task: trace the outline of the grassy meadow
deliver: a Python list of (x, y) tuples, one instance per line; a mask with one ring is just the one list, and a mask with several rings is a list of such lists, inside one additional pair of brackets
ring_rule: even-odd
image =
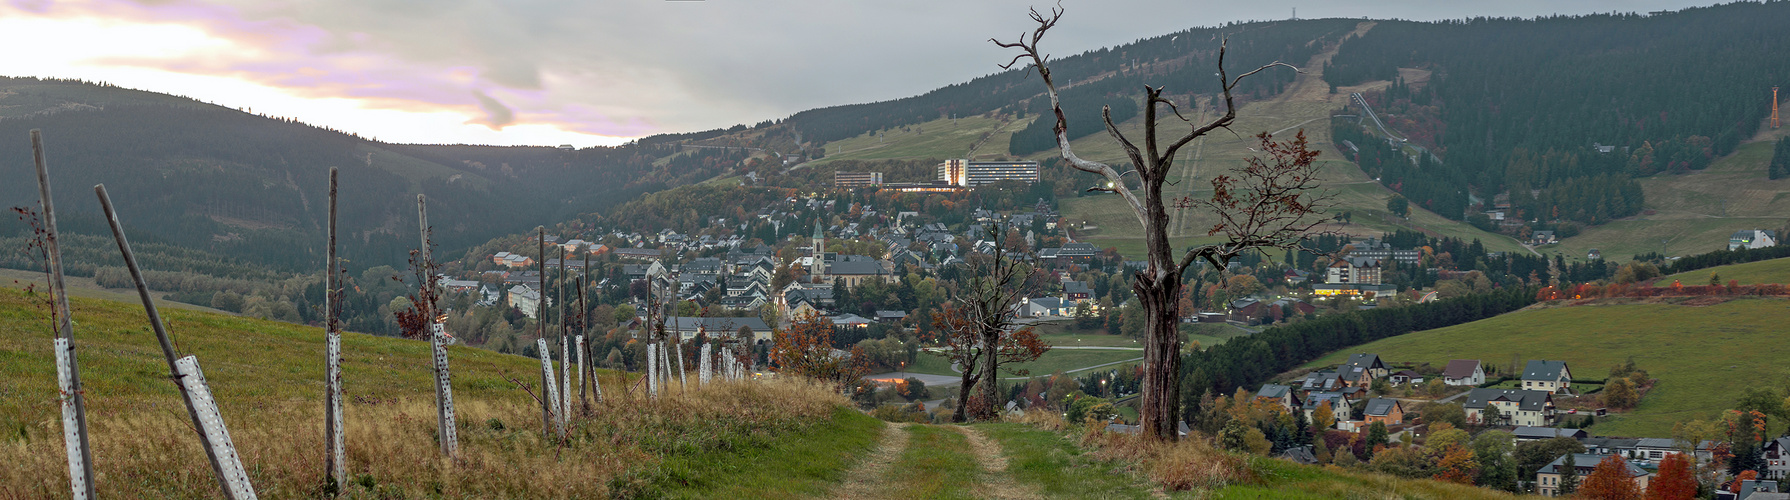
[(1613, 366), (1631, 357), (1658, 382), (1634, 410), (1616, 414), (1589, 429), (1596, 435), (1640, 437), (1670, 437), (1674, 422), (1711, 418), (1731, 406), (1750, 381), (1779, 381), (1787, 373), (1781, 362), (1790, 352), (1782, 326), (1790, 317), (1790, 301), (1774, 298), (1737, 298), (1707, 306), (1688, 299), (1670, 303), (1629, 299), (1602, 299), (1579, 305), (1560, 304), (1521, 311), (1461, 325), (1406, 334), (1333, 353), (1306, 365), (1310, 367), (1337, 365), (1353, 352), (1376, 353), (1390, 362), (1427, 362), (1440, 367), (1452, 359), (1474, 359), (1503, 368), (1513, 360), (1545, 359), (1566, 361), (1576, 379), (1603, 379)]
[[(543, 437), (538, 403), (508, 378), (538, 386), (538, 360), (465, 347), (450, 347), (461, 449), (459, 460), (439, 459), (427, 343), (349, 333), (344, 335), (344, 382), (349, 482), (341, 488), (349, 497), (570, 498), (625, 496), (798, 496), (818, 494), (873, 443), (877, 421), (845, 407), (846, 401), (831, 390), (798, 381), (719, 384), (654, 400), (628, 395), (622, 375), (605, 371), (599, 376), (608, 399), (594, 405), (593, 414), (572, 419), (569, 442), (558, 446)], [(322, 333), (319, 328), (183, 310), (164, 310), (178, 351), (198, 357), (258, 494), (267, 498), (316, 497), (322, 492)], [(98, 492), (105, 497), (191, 498), (214, 495), (217, 487), (139, 306), (77, 297), (72, 302), (77, 346), (87, 396)], [(1, 498), (63, 498), (68, 490), (46, 310), (20, 291), (0, 289), (0, 424)]]
[(1790, 257), (1752, 262), (1720, 266), (1684, 272), (1666, 276), (1655, 281), (1655, 286), (1671, 286), (1675, 280), (1686, 286), (1707, 285), (1711, 274), (1716, 274), (1724, 285), (1730, 280), (1736, 280), (1742, 285), (1790, 283)]

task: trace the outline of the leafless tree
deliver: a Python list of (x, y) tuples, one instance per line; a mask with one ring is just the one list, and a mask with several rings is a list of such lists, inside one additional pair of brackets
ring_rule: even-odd
[[(964, 422), (967, 418), (988, 419), (998, 414), (1000, 399), (998, 379), (1001, 364), (1036, 360), (1049, 350), (1031, 327), (1018, 324), (1023, 299), (1041, 286), (1034, 277), (1033, 267), (1022, 260), (1007, 257), (1002, 227), (997, 223), (991, 232), (996, 238), (992, 254), (974, 253), (967, 258), (967, 278), (949, 288), (952, 301), (933, 321), (944, 348), (942, 354), (960, 369), (959, 402), (954, 411), (953, 422)], [(972, 397), (972, 388), (979, 388), (979, 394)]]
[[(1036, 70), (1045, 84), (1054, 113), (1054, 136), (1063, 159), (1076, 169), (1104, 176), (1108, 184), (1089, 190), (1116, 193), (1128, 204), (1144, 230), (1148, 266), (1136, 273), (1133, 287), (1145, 313), (1145, 368), (1139, 411), (1144, 433), (1167, 441), (1177, 438), (1181, 341), (1176, 330), (1178, 321), (1176, 305), (1184, 272), (1196, 261), (1203, 260), (1220, 269), (1232, 259), (1247, 252), (1273, 248), (1293, 248), (1329, 219), (1322, 213), (1330, 204), (1330, 194), (1317, 192), (1315, 153), (1306, 149), (1302, 132), (1296, 140), (1277, 144), (1266, 134), (1259, 135), (1269, 159), (1252, 158), (1248, 165), (1212, 179), (1214, 194), (1205, 201), (1187, 197), (1165, 200), (1164, 186), (1178, 151), (1193, 140), (1232, 125), (1237, 115), (1232, 91), (1243, 78), (1277, 67), (1298, 68), (1276, 61), (1230, 78), (1224, 67), (1226, 41), (1219, 47), (1217, 75), (1221, 85), (1225, 114), (1202, 124), (1187, 119), (1163, 93), (1163, 87), (1144, 86), (1143, 144), (1141, 148), (1124, 135), (1111, 120), (1110, 108), (1103, 110), (1106, 131), (1122, 147), (1141, 182), (1142, 197), (1121, 180), (1122, 173), (1110, 165), (1081, 158), (1072, 151), (1060, 95), (1047, 65), (1048, 57), (1040, 52), (1038, 42), (1061, 18), (1064, 10), (1057, 6), (1047, 16), (1034, 9), (1029, 13), (1037, 27), (1012, 43), (990, 39), (1001, 47), (1021, 50), (1003, 69), (1024, 63), (1023, 68)], [(1198, 209), (1211, 211), (1218, 221), (1207, 233), (1224, 237), (1221, 242), (1189, 248), (1177, 258), (1168, 237), (1170, 210)], [(1190, 128), (1165, 144), (1159, 142), (1157, 112), (1162, 104)]]

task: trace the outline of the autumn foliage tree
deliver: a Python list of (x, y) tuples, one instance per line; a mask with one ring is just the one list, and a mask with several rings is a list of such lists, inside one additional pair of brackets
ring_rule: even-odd
[(855, 351), (845, 356), (836, 355), (832, 347), (833, 324), (830, 318), (811, 313), (794, 320), (788, 329), (774, 332), (774, 343), (770, 354), (777, 372), (845, 385), (864, 375), (868, 368), (858, 360), (864, 359)]
[(1648, 500), (1690, 500), (1696, 496), (1699, 486), (1693, 475), (1691, 462), (1687, 455), (1682, 453), (1673, 453), (1664, 458), (1660, 463), (1657, 476), (1650, 480), (1645, 497)]
[(1629, 471), (1629, 466), (1619, 455), (1609, 455), (1599, 462), (1591, 474), (1586, 476), (1578, 490), (1579, 497), (1598, 500), (1629, 500), (1640, 498), (1642, 491)]
[[(1046, 56), (1039, 50), (1039, 41), (1061, 18), (1063, 10), (1058, 6), (1047, 16), (1034, 9), (1029, 14), (1037, 26), (1012, 43), (993, 40), (997, 45), (1022, 51), (1002, 68), (1023, 64), (1038, 73), (1046, 89), (1054, 116), (1053, 131), (1061, 157), (1073, 168), (1102, 176), (1106, 184), (1089, 189), (1112, 193), (1122, 198), (1144, 230), (1146, 264), (1132, 284), (1144, 314), (1144, 375), (1138, 407), (1143, 434), (1161, 440), (1176, 440), (1180, 398), (1181, 339), (1178, 334), (1177, 302), (1184, 272), (1196, 261), (1205, 261), (1217, 269), (1244, 253), (1272, 248), (1293, 248), (1329, 218), (1322, 213), (1330, 206), (1330, 196), (1318, 193), (1317, 167), (1312, 163), (1319, 152), (1308, 148), (1302, 132), (1291, 141), (1276, 142), (1266, 133), (1258, 135), (1262, 157), (1251, 157), (1246, 165), (1211, 179), (1213, 193), (1209, 199), (1169, 199), (1165, 191), (1178, 152), (1194, 140), (1220, 129), (1229, 130), (1237, 115), (1232, 91), (1244, 78), (1275, 67), (1293, 67), (1277, 61), (1230, 78), (1224, 65), (1226, 43), (1219, 44), (1216, 74), (1221, 84), (1224, 114), (1202, 124), (1187, 119), (1160, 87), (1144, 86), (1142, 147), (1120, 132), (1107, 107), (1102, 114), (1108, 134), (1120, 145), (1132, 169), (1122, 172), (1111, 165), (1078, 157), (1071, 149), (1066, 116)], [(1171, 210), (1197, 210), (1217, 219), (1208, 232), (1217, 242), (1190, 248), (1177, 257), (1167, 234)], [(1159, 143), (1157, 114), (1164, 106), (1190, 128)], [(1124, 175), (1136, 172), (1142, 196), (1127, 185)]]

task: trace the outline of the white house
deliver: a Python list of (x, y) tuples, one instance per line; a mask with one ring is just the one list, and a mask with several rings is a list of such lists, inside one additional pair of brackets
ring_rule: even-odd
[(1772, 230), (1749, 229), (1738, 231), (1731, 236), (1728, 245), (1728, 250), (1735, 250), (1741, 248), (1754, 249), (1775, 246), (1776, 242), (1776, 232)]
[(1445, 384), (1451, 386), (1477, 386), (1485, 383), (1485, 375), (1480, 360), (1451, 360), (1446, 367), (1443, 374)]

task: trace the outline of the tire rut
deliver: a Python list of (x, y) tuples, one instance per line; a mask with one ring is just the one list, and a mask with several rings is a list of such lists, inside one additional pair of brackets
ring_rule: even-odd
[(910, 424), (902, 423), (887, 423), (881, 440), (873, 451), (865, 457), (864, 461), (856, 466), (844, 476), (844, 480), (829, 493), (828, 498), (845, 499), (870, 499), (883, 497), (899, 485), (891, 484), (889, 480), (891, 466), (898, 461), (906, 449), (909, 441), (909, 433), (906, 428)]
[(1009, 464), (1000, 445), (973, 428), (962, 426), (949, 426), (966, 438), (977, 461), (983, 469), (977, 489), (978, 496), (982, 498), (1001, 499), (1025, 499), (1040, 498), (1043, 494), (1036, 487), (1018, 482), (1010, 475), (1006, 473)]

